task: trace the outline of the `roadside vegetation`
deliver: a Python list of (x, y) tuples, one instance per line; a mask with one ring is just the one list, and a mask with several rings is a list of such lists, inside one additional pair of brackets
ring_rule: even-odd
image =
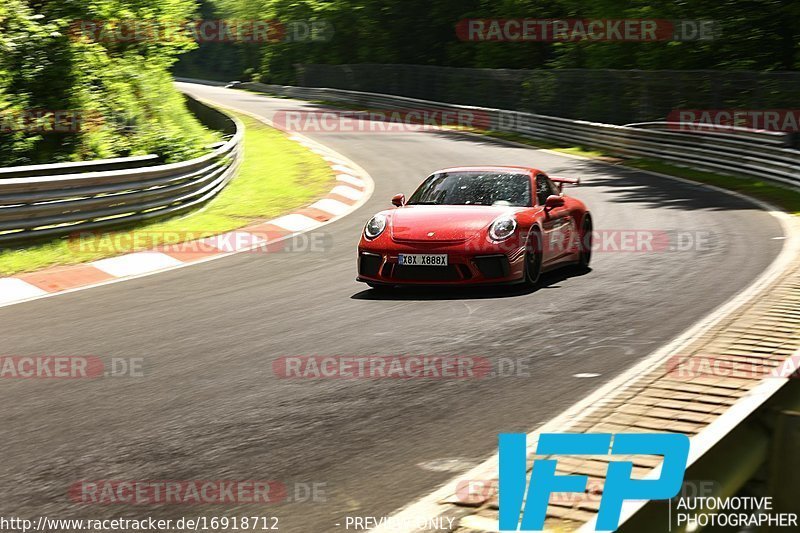
[[(159, 154), (167, 163), (200, 155), (216, 137), (202, 127), (186, 109), (181, 96), (173, 87), (169, 70), (179, 54), (197, 46), (189, 39), (123, 41), (92, 37), (91, 33), (76, 31), (82, 21), (160, 18), (180, 20), (195, 16), (195, 0), (111, 0), (40, 2), (25, 0), (7, 0), (0, 4), (0, 166), (8, 166), (152, 154)], [(60, 127), (50, 127), (55, 117)]]
[[(287, 30), (285, 38), (266, 43), (206, 44), (182, 57), (176, 69), (181, 75), (226, 80), (259, 81), (278, 84), (296, 84), (299, 80), (296, 64), (383, 64), (515, 69), (608, 69), (677, 70), (700, 69), (778, 71), (800, 68), (800, 11), (796, 2), (771, 0), (725, 1), (716, 0), (624, 2), (616, 0), (336, 0), (199, 0), (203, 17), (279, 21)], [(516, 18), (539, 18), (713, 20), (721, 38), (709, 40), (615, 43), (555, 42), (466, 42), (459, 40), (455, 25), (462, 19)], [(318, 21), (324, 29), (314, 38), (298, 39), (290, 24), (299, 21)]]
[(115, 235), (124, 235), (134, 231), (147, 235), (152, 244), (173, 244), (179, 240), (170, 240), (170, 233), (177, 235), (191, 234), (196, 238), (215, 235), (245, 226), (253, 222), (276, 217), (288, 211), (308, 204), (328, 192), (333, 185), (334, 175), (329, 166), (321, 157), (288, 138), (285, 134), (247, 116), (233, 113), (245, 124), (245, 157), (237, 176), (219, 196), (202, 209), (186, 216), (142, 225), (119, 232), (111, 232), (98, 236), (96, 245), (89, 241), (82, 241), (80, 248), (68, 239), (61, 239), (48, 243), (17, 250), (0, 251), (0, 277), (57, 265), (77, 264), (135, 250), (118, 251), (102, 244), (115, 241)]

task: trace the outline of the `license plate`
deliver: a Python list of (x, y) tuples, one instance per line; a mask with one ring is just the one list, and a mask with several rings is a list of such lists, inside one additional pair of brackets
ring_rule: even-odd
[(448, 256), (445, 254), (399, 254), (398, 258), (398, 262), (400, 265), (413, 266), (448, 266)]

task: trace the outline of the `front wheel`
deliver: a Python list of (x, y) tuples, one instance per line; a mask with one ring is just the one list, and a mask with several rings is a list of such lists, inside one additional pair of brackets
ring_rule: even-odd
[(533, 229), (526, 244), (525, 259), (525, 285), (529, 288), (533, 288), (537, 287), (541, 275), (542, 267), (542, 244), (541, 232), (537, 229)]
[(592, 256), (593, 225), (590, 217), (587, 214), (584, 219), (580, 233), (580, 251), (578, 263), (579, 268), (588, 271)]

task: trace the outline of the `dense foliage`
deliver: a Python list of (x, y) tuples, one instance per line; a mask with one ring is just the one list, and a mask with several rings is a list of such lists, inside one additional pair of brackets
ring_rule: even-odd
[[(170, 69), (181, 75), (222, 79), (254, 79), (275, 83), (296, 83), (296, 65), (375, 63), (523, 69), (707, 69), (775, 71), (797, 70), (800, 65), (800, 2), (793, 0), (698, 0), (674, 2), (665, 0), (446, 0), (7, 0), (0, 4), (0, 164), (21, 164), (48, 161), (159, 153), (172, 160), (194, 154), (208, 140), (206, 134), (184, 108), (167, 75)], [(517, 18), (609, 18), (715, 20), (720, 34), (712, 41), (627, 43), (611, 42), (539, 42), (511, 43), (459, 41), (455, 27), (464, 18)], [(194, 19), (274, 20), (289, 30), (283, 38), (267, 43), (197, 43), (192, 39), (97, 40), (70, 33), (75, 21), (97, 20), (182, 21)], [(66, 110), (85, 113), (79, 132), (51, 134), (9, 127), (9, 118), (33, 110)], [(293, 23), (307, 24), (320, 22), (328, 30), (299, 40), (291, 30)]]
[[(178, 54), (195, 47), (191, 40), (171, 40), (167, 42), (152, 40), (136, 40), (129, 42), (93, 39), (70, 31), (77, 20), (184, 19), (193, 17), (196, 5), (193, 0), (5, 0), (0, 6), (0, 164), (7, 165), (100, 158), (156, 153), (173, 160), (195, 155), (209, 139), (208, 134), (185, 109), (182, 98), (172, 87), (169, 69)], [(29, 127), (19, 118), (30, 113), (46, 113), (68, 109), (72, 115), (82, 117), (79, 126), (56, 133)]]
[[(202, 0), (203, 10), (216, 16), (249, 19), (275, 19), (286, 22), (321, 18), (333, 25), (335, 32), (330, 41), (279, 42), (260, 46), (260, 53), (253, 51), (253, 45), (204, 45), (200, 51), (190, 53), (178, 68), (196, 74), (217, 75), (224, 80), (252, 74), (268, 82), (291, 82), (294, 78), (294, 64), (391, 63), (501, 68), (719, 69), (776, 70), (797, 70), (800, 65), (800, 2), (793, 0), (697, 0), (676, 2), (665, 0), (636, 0), (629, 2), (609, 0)], [(713, 41), (628, 43), (607, 42), (543, 43), (462, 42), (456, 37), (455, 26), (460, 19), (471, 18), (619, 18), (685, 20), (715, 20), (721, 33)]]

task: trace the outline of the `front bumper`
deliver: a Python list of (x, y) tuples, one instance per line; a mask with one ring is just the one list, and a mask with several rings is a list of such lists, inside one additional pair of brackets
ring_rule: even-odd
[[(393, 285), (474, 285), (510, 283), (522, 281), (524, 276), (524, 248), (519, 248), (509, 251), (501, 251), (488, 247), (468, 252), (457, 246), (438, 246), (431, 243), (400, 245), (394, 242), (391, 250), (382, 249), (377, 246), (371, 246), (363, 241), (358, 250), (358, 281), (376, 284)], [(398, 264), (398, 255), (403, 253), (434, 254), (448, 254), (448, 266), (407, 266)]]

